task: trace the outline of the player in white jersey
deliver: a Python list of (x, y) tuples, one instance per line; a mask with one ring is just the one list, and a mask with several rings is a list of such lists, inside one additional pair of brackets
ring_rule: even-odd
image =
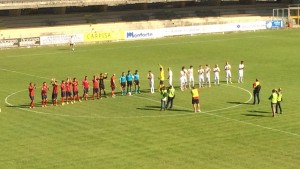
[(214, 77), (214, 83), (215, 85), (219, 85), (219, 78), (220, 80), (219, 75), (220, 69), (217, 64), (216, 64), (214, 68), (213, 67)]
[(75, 49), (75, 40), (73, 36), (71, 36), (69, 42), (70, 49), (74, 51)]
[(232, 83), (231, 78), (232, 77), (231, 72), (231, 66), (227, 61), (224, 68), (225, 69), (226, 75), (226, 81), (227, 85), (229, 83), (227, 82)]
[(186, 90), (187, 86), (187, 79), (188, 73), (187, 69), (183, 66), (183, 70), (185, 74), (184, 80), (185, 82), (184, 87)]
[(240, 64), (239, 63), (239, 67), (238, 70), (239, 68), (238, 73), (239, 77), (238, 78), (238, 83), (243, 83), (243, 76), (244, 72), (243, 74), (244, 70), (244, 63), (242, 60)]
[(186, 87), (186, 73), (184, 69), (184, 67), (182, 67), (182, 70), (180, 72), (180, 87), (182, 91), (184, 91)]
[(188, 78), (188, 82), (189, 88), (190, 90), (193, 86), (194, 88), (194, 77), (193, 70), (193, 66), (191, 65), (189, 69), (187, 70)]
[(172, 86), (172, 78), (173, 74), (171, 69), (169, 66), (168, 71), (168, 78), (169, 86)]
[(199, 88), (204, 87), (204, 70), (202, 66), (203, 65), (200, 65), (198, 71), (199, 86)]
[(150, 92), (153, 93), (154, 93), (154, 74), (150, 71), (149, 71), (148, 75), (147, 79), (148, 77), (150, 88)]
[(208, 84), (208, 87), (211, 87), (210, 78), (210, 74), (211, 70), (209, 65), (207, 64), (206, 64), (205, 68), (204, 72), (205, 70), (205, 82), (207, 86)]

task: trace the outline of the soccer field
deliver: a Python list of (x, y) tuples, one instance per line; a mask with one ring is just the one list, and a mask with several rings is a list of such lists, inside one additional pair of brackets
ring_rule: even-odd
[[(100, 169), (134, 168), (141, 169), (219, 169), (223, 168), (248, 169), (295, 169), (300, 167), (300, 132), (299, 79), (298, 74), (300, 70), (299, 45), (300, 29), (287, 30), (281, 30), (203, 35), (187, 37), (176, 37), (152, 40), (83, 45), (77, 45), (75, 51), (71, 51), (67, 46), (44, 47), (0, 50), (0, 108), (0, 169)], [(49, 84), (52, 77), (60, 81), (69, 77), (76, 77), (80, 82), (86, 74), (91, 82), (93, 74), (108, 72), (109, 77), (115, 72), (118, 81), (122, 71), (129, 71), (139, 70), (142, 93), (129, 96), (120, 96), (118, 83), (116, 99), (110, 97), (97, 100), (90, 100), (62, 106), (41, 107), (40, 87), (45, 80)], [(179, 72), (182, 66), (188, 67), (193, 64), (195, 80), (198, 84), (197, 67), (204, 64), (219, 65), (221, 70), (220, 75), (221, 85), (200, 89), (201, 113), (193, 113), (190, 90), (179, 91)], [(173, 83), (176, 87), (176, 96), (173, 110), (160, 111), (160, 92), (150, 94), (147, 74), (150, 69), (155, 74), (155, 86), (158, 87), (159, 63), (164, 66), (165, 74), (167, 78), (167, 68), (171, 67), (173, 71)], [(268, 98), (271, 94), (271, 89), (281, 87), (283, 90), (283, 113), (273, 118)], [(252, 84), (257, 77), (262, 85), (260, 96), (262, 102), (258, 105), (252, 105)], [(30, 81), (38, 85), (35, 94), (36, 108), (29, 109), (28, 85)], [(233, 84), (226, 85), (224, 66), (227, 60), (232, 66)], [(245, 64), (244, 83), (237, 83), (238, 65), (242, 59)], [(109, 78), (105, 83), (107, 93), (110, 93)], [(50, 101), (52, 87), (47, 95)], [(210, 79), (213, 83), (213, 72)], [(79, 90), (81, 97), (83, 92)]]

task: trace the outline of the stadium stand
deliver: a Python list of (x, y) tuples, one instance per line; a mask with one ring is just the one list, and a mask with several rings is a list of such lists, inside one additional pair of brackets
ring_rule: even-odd
[(51, 26), (68, 25), (91, 24), (103, 23), (122, 22), (142, 21), (157, 20), (184, 19), (190, 18), (217, 17), (242, 17), (249, 16), (268, 17), (272, 16), (272, 9), (279, 6), (277, 5), (262, 6), (248, 5), (237, 5), (233, 6), (222, 6), (218, 7), (204, 6), (199, 6), (180, 8), (155, 9), (143, 10), (115, 11), (101, 12), (75, 13), (59, 15), (48, 14), (14, 16), (15, 17), (0, 16), (0, 28), (15, 28), (30, 27)]
[[(34, 37), (42, 35), (65, 34), (67, 29), (69, 34), (76, 33), (92, 32), (99, 30), (116, 30), (121, 27), (124, 29), (151, 29), (169, 27), (212, 24), (254, 21), (260, 21), (272, 17), (272, 8), (278, 8), (285, 7), (285, 4), (277, 3), (262, 3), (254, 5), (240, 5), (236, 3), (231, 3), (227, 2), (220, 6), (209, 6), (208, 0), (189, 0), (185, 1), (181, 0), (106, 0), (102, 1), (96, 0), (8, 0), (2, 0), (0, 3), (0, 28), (1, 30), (0, 39), (27, 37)], [(21, 11), (19, 14), (11, 16), (9, 10), (17, 10)], [(60, 7), (67, 7), (63, 14), (59, 14)], [(57, 14), (53, 14), (54, 10), (58, 10)], [(107, 7), (103, 10), (103, 5)], [(143, 4), (147, 4), (146, 8)]]
[(81, 7), (82, 6), (106, 5), (113, 6), (124, 4), (138, 4), (149, 3), (170, 2), (174, 2), (195, 1), (193, 0), (1, 0), (0, 3), (0, 9), (19, 9), (34, 8), (32, 9), (39, 8), (60, 7), (64, 7), (77, 6)]

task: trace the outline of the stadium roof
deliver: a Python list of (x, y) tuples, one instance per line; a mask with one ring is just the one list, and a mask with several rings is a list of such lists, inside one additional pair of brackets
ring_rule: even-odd
[(120, 5), (128, 4), (147, 3), (156, 3), (163, 2), (161, 3), (171, 2), (196, 1), (194, 0), (1, 0), (0, 3), (0, 10), (19, 9), (26, 9), (31, 8), (35, 9), (40, 8), (64, 7), (79, 6), (84, 6), (103, 5), (113, 6)]

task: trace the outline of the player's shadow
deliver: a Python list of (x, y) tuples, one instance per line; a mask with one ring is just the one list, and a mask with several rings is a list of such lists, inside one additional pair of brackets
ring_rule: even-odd
[(242, 114), (245, 116), (260, 117), (272, 117), (270, 115), (266, 115), (270, 113), (271, 112), (263, 111), (251, 110), (247, 111), (250, 112), (246, 114)]
[(5, 107), (18, 108), (29, 108), (29, 105), (27, 104), (25, 105), (16, 105), (10, 106), (12, 105), (8, 105)]
[(248, 110), (248, 112), (255, 113), (271, 113), (267, 111), (266, 111), (252, 110)]
[(226, 103), (235, 104), (239, 104), (252, 105), (252, 103), (247, 103), (235, 101), (230, 101)]
[[(143, 107), (140, 107), (135, 109), (144, 110), (153, 110), (151, 111), (155, 110), (157, 111), (158, 109), (158, 111), (162, 108), (160, 106), (147, 106)], [(170, 111), (185, 112), (183, 111), (188, 112), (185, 110), (177, 109), (171, 108), (173, 109), (166, 109), (165, 112)]]
[[(6, 107), (17, 108), (29, 108), (30, 107), (29, 104), (21, 104), (19, 105), (6, 105)], [(40, 103), (35, 103), (35, 105), (34, 103), (35, 107), (41, 107), (42, 104)]]
[(242, 114), (245, 116), (260, 117), (270, 117), (268, 116), (261, 114)]
[(140, 107), (136, 109), (143, 110), (160, 110), (160, 106), (144, 106), (146, 107)]

